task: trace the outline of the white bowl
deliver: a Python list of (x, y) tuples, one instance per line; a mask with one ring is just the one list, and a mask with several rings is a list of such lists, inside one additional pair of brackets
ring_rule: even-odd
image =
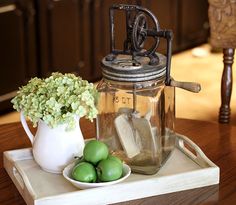
[(123, 174), (121, 178), (117, 180), (108, 182), (90, 183), (83, 182), (77, 181), (71, 178), (71, 173), (73, 166), (74, 168), (74, 163), (72, 163), (65, 167), (65, 169), (63, 171), (63, 176), (76, 187), (81, 189), (85, 189), (99, 187), (111, 185), (118, 183), (124, 180), (131, 174), (131, 170), (129, 166), (127, 164), (123, 164)]

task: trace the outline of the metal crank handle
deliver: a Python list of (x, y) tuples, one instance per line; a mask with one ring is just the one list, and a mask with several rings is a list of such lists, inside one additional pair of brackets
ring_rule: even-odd
[(176, 81), (171, 79), (170, 84), (170, 86), (181, 88), (192, 92), (196, 93), (200, 92), (201, 89), (201, 85), (197, 83), (191, 82), (182, 82)]

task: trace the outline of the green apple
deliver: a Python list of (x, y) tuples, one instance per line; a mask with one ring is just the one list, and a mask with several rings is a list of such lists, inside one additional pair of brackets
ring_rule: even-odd
[(95, 165), (100, 161), (107, 158), (109, 153), (109, 152), (108, 148), (106, 144), (98, 140), (90, 140), (85, 146), (83, 152), (83, 156), (86, 161), (91, 163)]
[(123, 164), (121, 159), (113, 155), (109, 155), (107, 159), (109, 159), (113, 160), (117, 162), (122, 166)]
[(106, 182), (113, 181), (119, 179), (122, 175), (122, 167), (119, 162), (115, 161), (117, 160), (110, 159), (106, 159), (101, 161), (100, 161), (96, 169), (97, 170), (97, 174), (99, 181)]
[(73, 179), (74, 179), (81, 182), (96, 182), (97, 178), (97, 175), (95, 167), (91, 164), (87, 162), (80, 162), (80, 163), (74, 166), (71, 174)]

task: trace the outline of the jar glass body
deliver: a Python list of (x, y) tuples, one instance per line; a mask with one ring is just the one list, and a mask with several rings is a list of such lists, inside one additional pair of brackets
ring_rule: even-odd
[(103, 79), (97, 86), (100, 95), (98, 103), (98, 107), (99, 113), (96, 120), (96, 124), (97, 138), (107, 144), (111, 153), (117, 156), (126, 162), (131, 168), (133, 172), (145, 174), (155, 174), (161, 167), (173, 150), (175, 142), (174, 131), (175, 107), (175, 91), (174, 87), (166, 86), (163, 81), (151, 81), (134, 83), (130, 82), (119, 82)]

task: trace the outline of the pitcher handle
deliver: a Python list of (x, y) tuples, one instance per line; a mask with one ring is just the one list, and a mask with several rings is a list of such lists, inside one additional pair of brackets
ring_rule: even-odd
[(32, 144), (33, 144), (34, 138), (34, 136), (31, 132), (29, 128), (23, 113), (22, 111), (20, 114), (20, 117), (21, 123), (26, 133)]

